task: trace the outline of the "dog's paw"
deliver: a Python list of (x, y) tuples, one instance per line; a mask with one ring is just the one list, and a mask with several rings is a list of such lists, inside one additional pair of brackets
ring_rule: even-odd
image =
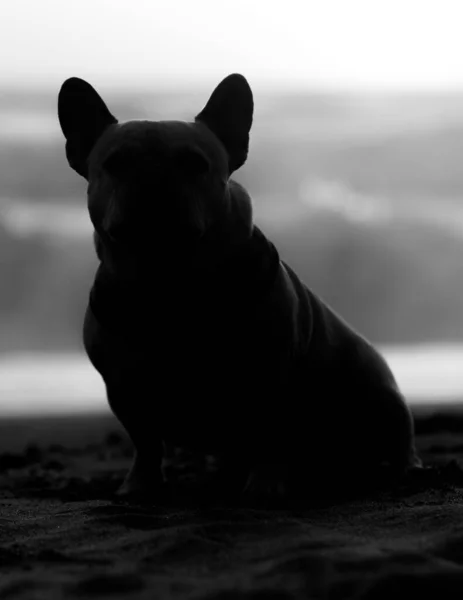
[(163, 483), (154, 482), (149, 480), (133, 479), (126, 478), (120, 487), (116, 490), (116, 496), (121, 499), (136, 497), (147, 497), (155, 499), (163, 492)]
[(257, 468), (252, 470), (247, 480), (242, 492), (242, 497), (245, 503), (257, 506), (270, 508), (284, 506), (288, 500), (289, 492), (284, 472), (278, 467), (267, 466)]
[(152, 500), (162, 499), (164, 493), (164, 484), (161, 472), (153, 466), (150, 470), (146, 466), (142, 466), (136, 459), (133, 465), (123, 482), (116, 492), (116, 496), (121, 499), (145, 498)]

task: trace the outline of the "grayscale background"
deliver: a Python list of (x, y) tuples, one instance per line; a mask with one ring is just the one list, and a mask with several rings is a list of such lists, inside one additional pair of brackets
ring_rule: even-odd
[(67, 166), (56, 110), (58, 90), (65, 79), (74, 75), (86, 79), (99, 91), (117, 118), (192, 119), (224, 76), (236, 71), (245, 75), (254, 91), (255, 113), (249, 160), (235, 177), (247, 186), (254, 200), (256, 220), (303, 279), (343, 317), (383, 350), (410, 402), (461, 398), (463, 390), (463, 42), (463, 4), (456, 2), (289, 0), (284, 1), (122, 1), (4, 0), (0, 6), (0, 414), (46, 412), (104, 408), (103, 386), (82, 352), (81, 327), (87, 296), (96, 264), (86, 208), (86, 183)]

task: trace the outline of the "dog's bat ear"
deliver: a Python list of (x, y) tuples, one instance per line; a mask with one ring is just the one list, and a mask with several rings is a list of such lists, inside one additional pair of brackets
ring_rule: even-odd
[(87, 159), (96, 142), (105, 130), (111, 125), (117, 123), (116, 119), (110, 112), (103, 100), (92, 86), (83, 80), (75, 77), (66, 80), (61, 87), (58, 97), (58, 116), (60, 125), (66, 141), (66, 156), (71, 167), (85, 179), (88, 175)]
[(197, 115), (195, 120), (204, 123), (220, 140), (228, 153), (230, 173), (242, 166), (246, 161), (249, 145), (249, 135), (253, 118), (253, 97), (251, 89), (246, 79), (241, 74), (232, 74), (227, 77), (217, 86), (203, 110)]

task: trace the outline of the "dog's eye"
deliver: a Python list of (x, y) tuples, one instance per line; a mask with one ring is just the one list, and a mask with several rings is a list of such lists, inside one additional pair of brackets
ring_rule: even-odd
[(159, 173), (166, 169), (166, 161), (160, 162), (159, 158), (148, 153), (146, 155), (129, 148), (121, 148), (112, 152), (103, 162), (103, 169), (111, 176), (117, 178), (126, 178), (130, 176), (151, 176), (155, 173)]
[(102, 166), (105, 171), (110, 175), (114, 177), (121, 176), (125, 175), (127, 172), (133, 168), (133, 162), (132, 158), (130, 154), (127, 150), (123, 149), (119, 149), (112, 152), (104, 161)]
[(102, 165), (103, 169), (111, 176), (117, 178), (126, 178), (127, 176), (134, 175), (140, 176), (144, 174), (148, 175), (159, 174), (167, 174), (173, 171), (182, 173), (188, 177), (197, 177), (202, 175), (208, 171), (210, 167), (208, 159), (199, 149), (193, 148), (180, 148), (174, 151), (173, 155), (161, 161), (158, 156), (146, 155), (135, 153), (131, 148), (120, 148), (112, 152), (104, 161)]
[(174, 158), (174, 162), (177, 169), (189, 176), (194, 177), (203, 175), (209, 171), (210, 165), (208, 158), (198, 149), (192, 148), (182, 148), (175, 151)]

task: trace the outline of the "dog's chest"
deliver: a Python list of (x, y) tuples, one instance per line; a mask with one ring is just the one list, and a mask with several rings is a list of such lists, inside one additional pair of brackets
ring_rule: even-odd
[(140, 371), (155, 373), (158, 380), (168, 381), (170, 390), (185, 388), (210, 389), (231, 379), (238, 363), (242, 377), (247, 377), (252, 363), (262, 354), (255, 346), (266, 345), (256, 317), (256, 307), (244, 303), (238, 304), (211, 289), (209, 293), (197, 294), (185, 290), (181, 293), (157, 293), (152, 289), (122, 288), (108, 284), (97, 276), (90, 297), (90, 307), (103, 331), (116, 341), (111, 347), (118, 349), (111, 361), (123, 369), (125, 364), (139, 365)]
[(173, 399), (199, 397), (205, 405), (226, 397), (231, 404), (244, 395), (265, 394), (268, 381), (274, 388), (287, 343), (286, 334), (288, 328), (284, 311), (269, 309), (268, 301), (279, 271), (279, 259), (276, 250), (256, 228), (248, 247), (213, 274), (193, 272), (183, 278), (176, 272), (165, 272), (165, 278), (157, 275), (156, 286), (148, 285), (152, 270), (148, 269), (130, 283), (100, 265), (90, 296), (90, 308), (98, 323), (102, 337), (112, 341), (104, 343), (110, 356), (105, 368), (114, 373), (129, 371), (161, 391), (163, 397)]

